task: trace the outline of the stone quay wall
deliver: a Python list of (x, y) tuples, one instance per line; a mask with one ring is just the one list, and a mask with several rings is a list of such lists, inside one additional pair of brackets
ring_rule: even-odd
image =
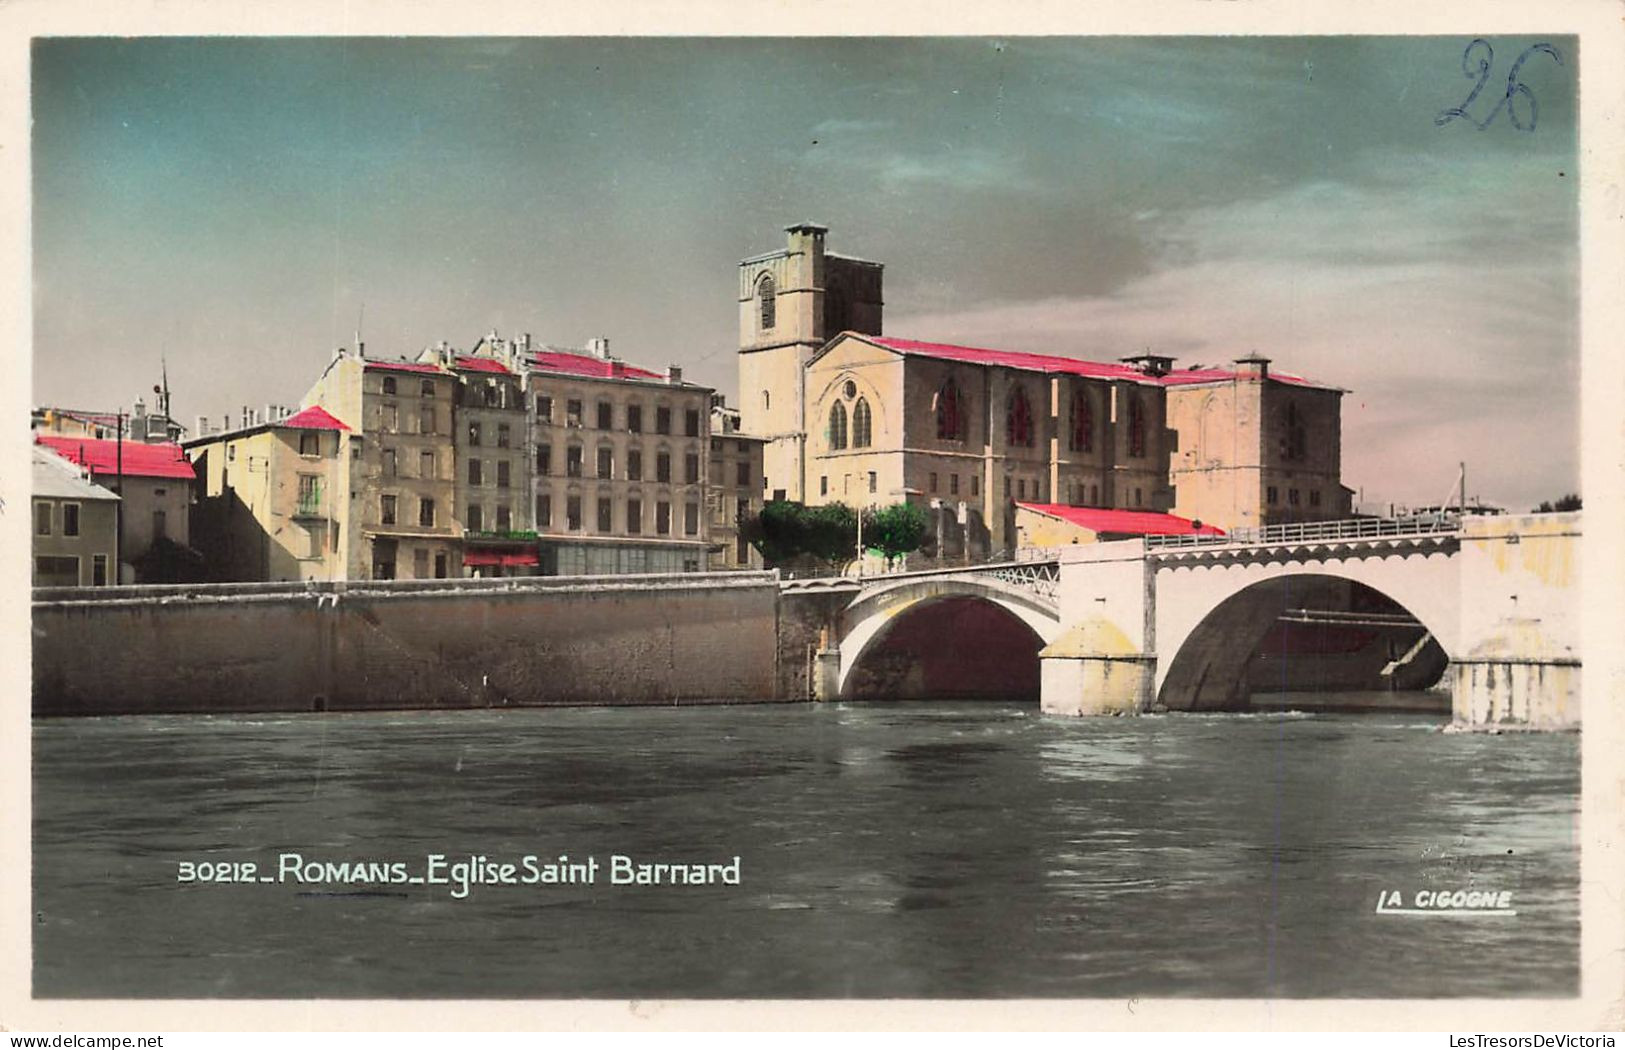
[(779, 699), (778, 585), (773, 573), (730, 572), (682, 575), (300, 584), (254, 584), (35, 590), (33, 612), (33, 710), (36, 715), (78, 715), (755, 702)]

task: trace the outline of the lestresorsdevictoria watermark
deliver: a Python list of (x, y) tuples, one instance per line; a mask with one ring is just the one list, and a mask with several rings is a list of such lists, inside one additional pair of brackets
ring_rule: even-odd
[(452, 898), (466, 899), (475, 887), (534, 886), (585, 886), (606, 885), (622, 887), (741, 885), (743, 864), (739, 855), (723, 861), (653, 860), (615, 853), (602, 860), (596, 855), (573, 857), (567, 853), (551, 857), (529, 854), (508, 858), (474, 854), (456, 855), (430, 853), (420, 862), (374, 859), (335, 859), (312, 857), (296, 852), (282, 852), (270, 864), (252, 860), (177, 860), (177, 882), (181, 884), (294, 885), (304, 887), (344, 887), (350, 889), (411, 886), (448, 887)]
[(1513, 891), (1504, 889), (1430, 889), (1420, 890), (1408, 895), (1398, 890), (1388, 889), (1379, 893), (1375, 912), (1380, 915), (1433, 917), (1440, 916), (1495, 918), (1517, 916)]
[(1594, 1035), (1572, 1034), (1538, 1034), (1495, 1036), (1484, 1034), (1462, 1035), (1450, 1034), (1448, 1045), (1452, 1048), (1474, 1048), (1478, 1050), (1527, 1050), (1549, 1050), (1553, 1048), (1611, 1048), (1616, 1046), (1614, 1036), (1605, 1033)]

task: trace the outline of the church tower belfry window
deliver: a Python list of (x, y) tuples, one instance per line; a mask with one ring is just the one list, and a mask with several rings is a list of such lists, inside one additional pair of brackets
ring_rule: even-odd
[(769, 330), (775, 327), (776, 321), (776, 289), (773, 277), (769, 274), (764, 274), (757, 284), (757, 291), (760, 302), (760, 322), (762, 330)]

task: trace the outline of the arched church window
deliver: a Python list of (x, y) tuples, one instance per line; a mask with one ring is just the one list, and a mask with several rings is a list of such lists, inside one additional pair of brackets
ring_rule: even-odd
[(1071, 402), (1070, 450), (1088, 452), (1092, 451), (1093, 437), (1093, 424), (1091, 398), (1084, 388), (1073, 391)]
[(1139, 393), (1135, 392), (1130, 395), (1128, 409), (1128, 454), (1132, 457), (1143, 457), (1146, 452), (1146, 426), (1143, 402)]
[(852, 418), (852, 447), (857, 448), (870, 447), (872, 434), (872, 424), (871, 411), (866, 398), (859, 398), (854, 407)]
[(830, 449), (837, 450), (847, 448), (847, 413), (843, 403), (837, 401), (831, 406), (828, 424), (828, 441)]
[(962, 406), (962, 401), (959, 389), (953, 378), (948, 378), (938, 392), (936, 408), (937, 436), (939, 440), (960, 441), (964, 437)]
[(1034, 443), (1033, 423), (1030, 403), (1024, 391), (1019, 385), (1012, 389), (1007, 401), (1007, 443), (1012, 446), (1023, 447), (1032, 447)]
[(760, 301), (760, 314), (761, 328), (765, 330), (772, 329), (776, 322), (776, 293), (774, 279), (768, 274), (762, 277), (758, 283), (757, 290)]

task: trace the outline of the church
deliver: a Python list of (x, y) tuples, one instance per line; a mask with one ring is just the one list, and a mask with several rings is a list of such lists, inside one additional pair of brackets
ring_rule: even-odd
[(950, 562), (1008, 555), (1019, 545), (1018, 514), (1028, 508), (1091, 508), (1105, 532), (1189, 531), (1202, 525), (1231, 531), (1287, 522), (1333, 520), (1350, 516), (1352, 494), (1340, 480), (1340, 388), (1270, 369), (1270, 360), (1252, 353), (1237, 357), (1232, 368), (1176, 368), (1173, 358), (1146, 353), (1104, 361), (922, 341), (883, 334), (883, 264), (828, 252), (826, 227), (801, 222), (786, 228), (786, 247), (742, 260), (738, 279), (740, 430), (764, 437), (764, 492), (767, 498), (868, 507), (910, 500), (932, 508), (936, 535), (925, 553)]

